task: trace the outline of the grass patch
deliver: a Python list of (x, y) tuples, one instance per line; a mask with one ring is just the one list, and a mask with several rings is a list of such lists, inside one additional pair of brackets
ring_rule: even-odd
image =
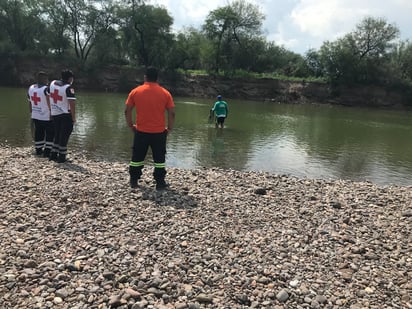
[(243, 70), (237, 70), (233, 72), (227, 73), (222, 71), (217, 74), (212, 74), (204, 70), (186, 70), (178, 69), (179, 73), (187, 75), (206, 76), (212, 75), (216, 76), (234, 78), (241, 78), (264, 79), (274, 79), (288, 81), (301, 82), (303, 81), (308, 82), (312, 82), (325, 83), (327, 82), (325, 78), (311, 76), (309, 77), (297, 77), (282, 75), (274, 73), (262, 73), (250, 72)]

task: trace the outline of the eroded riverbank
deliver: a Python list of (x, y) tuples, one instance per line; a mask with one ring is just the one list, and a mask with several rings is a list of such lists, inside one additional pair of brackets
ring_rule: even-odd
[(151, 167), (146, 167), (140, 188), (133, 190), (128, 187), (127, 162), (112, 163), (91, 161), (79, 153), (72, 153), (72, 163), (59, 164), (33, 156), (31, 148), (13, 148), (1, 146), (0, 164), (1, 168), (0, 203), (2, 245), (0, 249), (0, 307), (8, 308), (300, 308), (411, 308), (412, 278), (412, 187), (380, 187), (370, 183), (301, 179), (264, 173), (214, 169), (168, 169), (167, 179), (171, 186), (170, 191), (156, 192), (151, 177)]

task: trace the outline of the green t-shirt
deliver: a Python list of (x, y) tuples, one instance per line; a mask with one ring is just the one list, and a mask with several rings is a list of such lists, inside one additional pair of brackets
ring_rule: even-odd
[(228, 111), (228, 106), (226, 102), (224, 101), (219, 101), (215, 102), (214, 106), (212, 109), (217, 117), (227, 117)]

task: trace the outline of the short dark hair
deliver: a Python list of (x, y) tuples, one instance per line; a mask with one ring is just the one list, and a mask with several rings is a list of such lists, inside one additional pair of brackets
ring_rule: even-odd
[(47, 73), (43, 71), (39, 71), (37, 74), (37, 82), (44, 83), (46, 83), (48, 78), (48, 77)]
[(151, 66), (147, 67), (145, 74), (147, 81), (152, 82), (156, 82), (158, 77), (158, 72), (156, 68)]
[(61, 77), (63, 81), (68, 81), (69, 78), (74, 77), (74, 75), (72, 71), (68, 69), (64, 69), (61, 73)]
[(37, 83), (43, 85), (47, 84), (48, 77), (46, 72), (42, 71), (38, 71), (40, 72), (37, 72)]

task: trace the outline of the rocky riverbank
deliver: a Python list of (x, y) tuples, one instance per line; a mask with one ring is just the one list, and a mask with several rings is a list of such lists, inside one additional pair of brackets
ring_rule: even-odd
[(0, 308), (293, 308), (412, 308), (412, 187), (381, 187), (368, 183), (303, 179), (264, 173), (214, 169), (181, 170), (169, 168), (167, 178), (171, 186), (167, 191), (155, 191), (151, 176), (151, 167), (146, 169), (138, 190), (128, 188), (127, 162), (112, 163), (90, 161), (80, 153), (72, 154), (70, 163), (59, 164), (34, 156), (31, 148), (13, 148), (3, 145), (0, 149), (1, 182), (0, 187), (1, 246), (0, 251)]

